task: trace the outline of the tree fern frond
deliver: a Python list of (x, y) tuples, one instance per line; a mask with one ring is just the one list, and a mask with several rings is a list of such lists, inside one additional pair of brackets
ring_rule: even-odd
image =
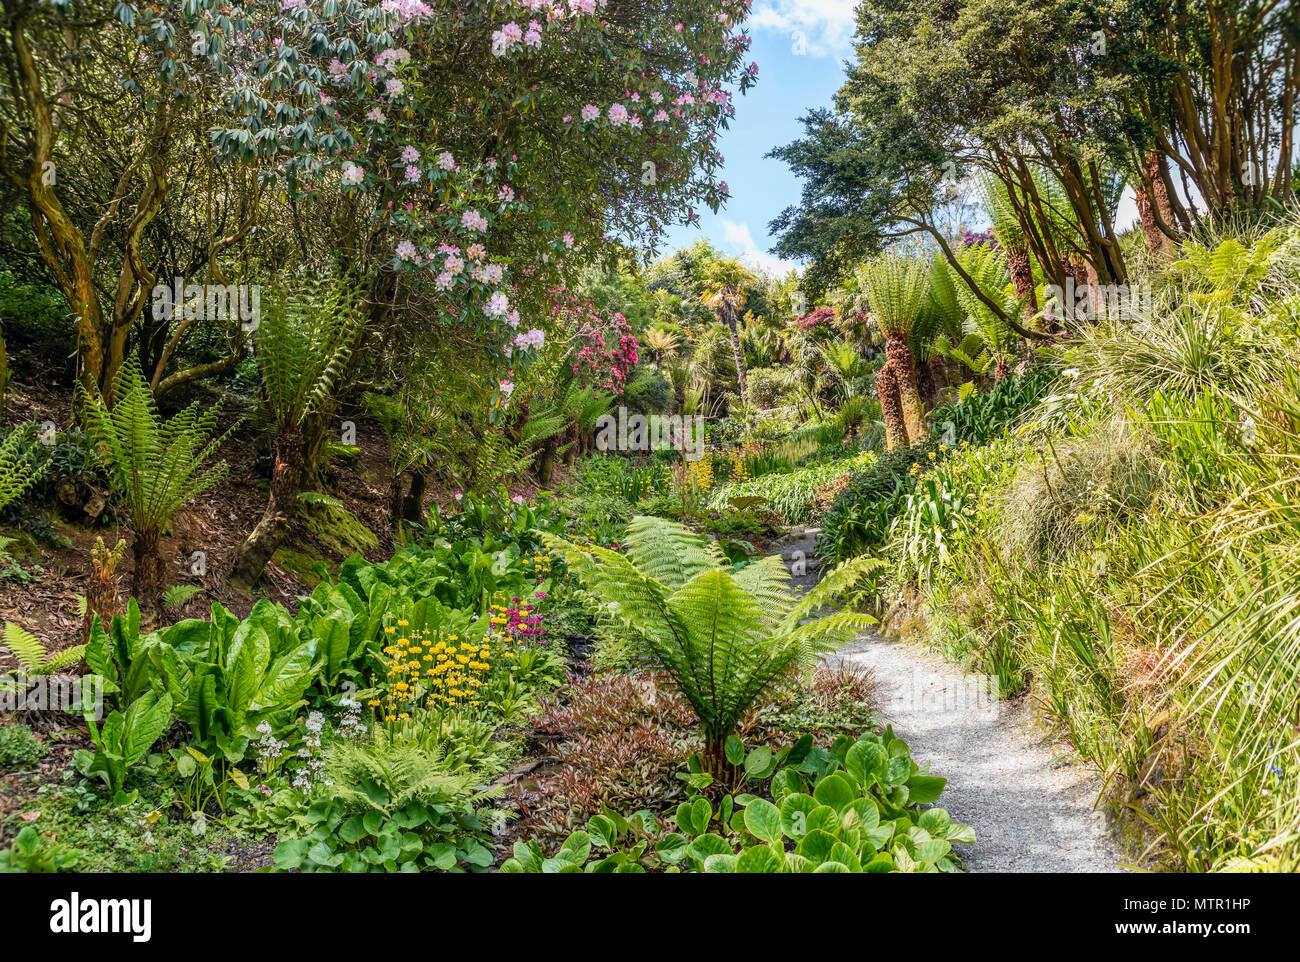
[(630, 522), (625, 533), (624, 543), (630, 563), (650, 577), (674, 591), (697, 574), (717, 567), (724, 563), (723, 557), (712, 541), (678, 523), (656, 517), (636, 516)]

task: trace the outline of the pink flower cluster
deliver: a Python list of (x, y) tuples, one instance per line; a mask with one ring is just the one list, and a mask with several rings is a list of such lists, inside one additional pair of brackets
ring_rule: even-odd
[(638, 361), (637, 341), (630, 325), (622, 314), (617, 312), (607, 318), (600, 315), (590, 301), (563, 290), (554, 292), (557, 298), (553, 313), (561, 329), (568, 332), (576, 348), (571, 369), (593, 391), (607, 391), (616, 395), (623, 393), (628, 376)]
[[(504, 613), (508, 621), (504, 628), (506, 633), (516, 641), (543, 644), (547, 643), (546, 630), (542, 625), (542, 615), (529, 604), (521, 602), (519, 598), (513, 598), (510, 605)], [(535, 597), (542, 600), (546, 597), (545, 593), (537, 592)]]

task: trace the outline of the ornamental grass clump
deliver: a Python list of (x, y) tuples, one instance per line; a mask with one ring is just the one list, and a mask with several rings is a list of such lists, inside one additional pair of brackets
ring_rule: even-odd
[(866, 557), (839, 566), (804, 596), (797, 595), (782, 557), (772, 556), (734, 570), (713, 542), (679, 524), (654, 517), (636, 517), (626, 530), (624, 555), (597, 547), (580, 547), (550, 534), (543, 536), (550, 550), (561, 555), (581, 583), (588, 606), (608, 627), (629, 637), (667, 676), (699, 716), (705, 743), (705, 761), (715, 773), (728, 768), (724, 746), (748, 710), (782, 681), (814, 666), (818, 657), (875, 622), (869, 616), (844, 611), (817, 619), (814, 614), (851, 589), (864, 573), (882, 564)]

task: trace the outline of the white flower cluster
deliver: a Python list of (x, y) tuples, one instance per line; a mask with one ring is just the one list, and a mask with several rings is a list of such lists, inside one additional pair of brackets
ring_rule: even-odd
[(323, 728), (323, 715), (318, 711), (312, 711), (305, 723), (305, 733), (302, 745), (295, 755), (304, 762), (298, 770), (292, 782), (292, 786), (305, 792), (310, 792), (318, 780), (325, 785), (330, 785), (329, 781), (320, 779), (323, 769), (323, 760), (321, 756), (321, 735)]

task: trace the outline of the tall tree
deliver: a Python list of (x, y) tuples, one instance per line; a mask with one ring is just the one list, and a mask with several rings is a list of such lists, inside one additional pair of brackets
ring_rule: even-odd
[(702, 295), (702, 301), (713, 310), (729, 330), (738, 382), (738, 394), (742, 405), (747, 404), (747, 391), (744, 356), (739, 332), (740, 318), (748, 299), (747, 289), (753, 286), (757, 280), (751, 271), (735, 259), (723, 258), (708, 265), (705, 272), (705, 288)]

